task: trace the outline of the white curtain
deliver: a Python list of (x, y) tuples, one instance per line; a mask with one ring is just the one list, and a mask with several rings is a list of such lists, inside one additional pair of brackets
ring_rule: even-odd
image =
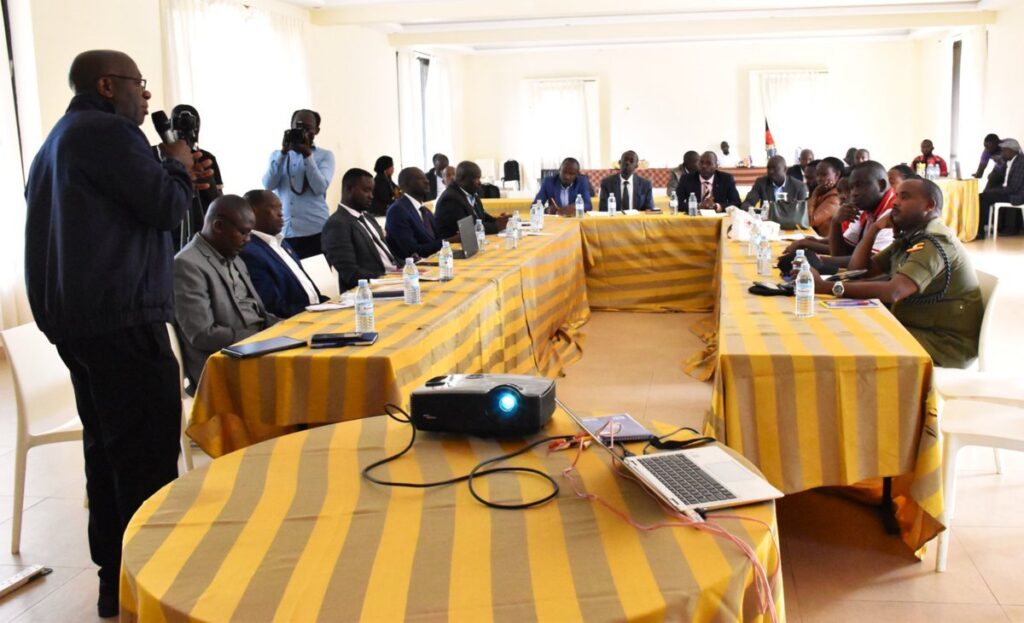
[(163, 28), (164, 69), (168, 108), (178, 104), (189, 104), (196, 107), (201, 117), (200, 146), (216, 155), (225, 183), (225, 192), (240, 194), (259, 186), (272, 150), (280, 148), (283, 132), (289, 127), (292, 111), (312, 106), (306, 57), (307, 19), (300, 14), (285, 14), (233, 0), (160, 0)]
[(412, 166), (425, 167), (424, 156), (423, 93), (422, 88), (420, 54), (403, 50), (397, 53), (397, 61), (399, 105), (400, 159), (401, 168)]
[[(969, 176), (977, 166), (977, 162), (982, 149), (982, 138), (994, 129), (985, 126), (986, 122), (983, 113), (983, 96), (986, 77), (987, 51), (987, 35), (984, 27), (976, 27), (965, 32), (961, 38), (959, 123), (958, 132), (958, 145), (950, 145), (950, 154), (955, 153), (960, 164), (962, 176)], [(949, 174), (954, 175), (955, 171), (951, 170)]]
[[(6, 329), (33, 320), (27, 302), (24, 278), (24, 247), (26, 206), (24, 196), (24, 184), (14, 107), (14, 98), (9, 64), (5, 62), (0, 73), (0, 204), (5, 206), (6, 217), (4, 226), (0, 228), (0, 328)], [(0, 29), (0, 49), (7, 50), (4, 29)]]
[[(824, 130), (822, 108), (813, 104), (824, 92), (823, 85), (826, 74), (822, 71), (794, 70), (790, 71), (771, 71), (759, 72), (759, 92), (763, 113), (759, 122), (752, 114), (751, 123), (752, 141), (750, 151), (758, 162), (764, 157), (764, 120), (767, 119), (778, 153), (786, 158), (787, 164), (793, 164), (801, 148), (812, 145), (821, 137)], [(759, 142), (754, 141), (754, 136), (762, 136)]]
[[(452, 109), (452, 94), (450, 80), (450, 73), (447, 60), (440, 56), (432, 56), (429, 63), (423, 105), (426, 122), (424, 134), (425, 138), (424, 153), (428, 159), (435, 153), (445, 153), (451, 158), (459, 158), (453, 152)], [(431, 164), (428, 160), (423, 166), (428, 166)]]
[(527, 143), (519, 160), (524, 169), (524, 177), (532, 184), (543, 169), (557, 169), (564, 158), (573, 157), (580, 161), (582, 168), (594, 167), (600, 160), (600, 134), (597, 81), (584, 79), (564, 79), (560, 80), (527, 80), (527, 102), (522, 127), (528, 128)]

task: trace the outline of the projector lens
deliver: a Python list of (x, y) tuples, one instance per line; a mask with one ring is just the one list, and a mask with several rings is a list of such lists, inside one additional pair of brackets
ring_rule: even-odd
[(498, 393), (496, 402), (499, 413), (505, 415), (511, 415), (516, 411), (519, 403), (519, 398), (513, 391), (507, 390), (503, 390)]

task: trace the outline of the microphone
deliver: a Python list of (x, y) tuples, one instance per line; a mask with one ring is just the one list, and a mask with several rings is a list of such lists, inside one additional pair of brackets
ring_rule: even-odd
[(151, 117), (153, 124), (163, 143), (168, 145), (177, 141), (169, 119), (167, 115), (163, 110), (152, 112)]

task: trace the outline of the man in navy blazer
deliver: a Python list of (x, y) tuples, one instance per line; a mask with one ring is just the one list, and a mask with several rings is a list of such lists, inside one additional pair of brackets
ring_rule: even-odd
[(266, 309), (279, 318), (290, 317), (302, 311), (310, 304), (316, 304), (325, 299), (302, 267), (300, 258), (281, 234), (284, 224), (281, 201), (272, 191), (260, 190), (250, 190), (244, 197), (252, 207), (255, 215), (255, 223), (251, 238), (239, 254), (248, 269), (251, 280)]
[(713, 152), (709, 151), (702, 154), (698, 162), (698, 171), (683, 176), (677, 188), (677, 197), (683, 206), (692, 192), (700, 203), (700, 209), (711, 209), (721, 213), (728, 206), (739, 206), (741, 201), (736, 186), (734, 177), (728, 173), (718, 170), (718, 162), (717, 155)]
[(535, 201), (540, 201), (545, 207), (546, 211), (554, 213), (574, 211), (575, 207), (575, 201), (578, 195), (583, 196), (585, 210), (589, 212), (592, 208), (589, 180), (585, 177), (580, 175), (580, 164), (576, 159), (570, 157), (563, 160), (560, 166), (559, 173), (543, 179), (539, 191), (535, 197)]
[[(396, 200), (387, 210), (385, 226), (386, 241), (399, 263), (403, 264), (406, 258), (425, 258), (441, 250), (443, 238), (439, 236), (433, 213), (422, 204), (429, 191), (429, 180), (422, 170), (416, 167), (409, 167), (401, 171), (398, 178), (399, 187), (403, 190), (403, 196)], [(453, 243), (459, 241), (461, 237), (457, 234), (448, 240)]]
[[(607, 211), (607, 202), (609, 194), (615, 196), (618, 211), (627, 209), (644, 210), (651, 210), (655, 208), (652, 183), (648, 180), (634, 174), (639, 164), (639, 159), (635, 151), (630, 150), (623, 153), (620, 159), (620, 173), (605, 177), (600, 183), (599, 211)], [(629, 194), (624, 197), (623, 191)]]

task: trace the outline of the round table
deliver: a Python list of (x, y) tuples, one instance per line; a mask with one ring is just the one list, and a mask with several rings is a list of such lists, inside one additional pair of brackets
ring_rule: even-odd
[[(404, 447), (410, 427), (384, 417), (373, 417), (289, 434), (227, 455), (168, 484), (141, 507), (126, 530), (121, 583), (122, 620), (158, 621), (545, 620), (759, 620), (752, 565), (734, 544), (688, 527), (641, 532), (597, 503), (578, 497), (561, 473), (573, 458), (574, 452), (549, 453), (542, 447), (512, 461), (550, 473), (562, 485), (558, 498), (544, 506), (524, 511), (491, 510), (472, 499), (465, 484), (428, 489), (385, 488), (361, 479), (360, 467)], [(378, 476), (410, 481), (437, 480), (468, 472), (479, 460), (521, 447), (522, 441), (498, 441), (421, 434), (412, 452), (379, 471)], [(615, 474), (607, 454), (592, 447), (579, 459), (578, 478), (584, 488), (644, 524), (665, 520), (667, 516), (637, 484)], [(742, 515), (776, 528), (773, 502), (712, 513), (710, 517), (752, 546), (769, 572), (780, 567), (772, 537), (765, 525), (720, 516)], [(508, 501), (541, 496), (547, 490), (537, 477), (505, 475), (478, 480), (479, 491), (492, 499)], [(543, 434), (575, 433), (575, 425), (558, 411)], [(781, 620), (784, 614), (781, 570), (775, 575), (773, 599)]]

